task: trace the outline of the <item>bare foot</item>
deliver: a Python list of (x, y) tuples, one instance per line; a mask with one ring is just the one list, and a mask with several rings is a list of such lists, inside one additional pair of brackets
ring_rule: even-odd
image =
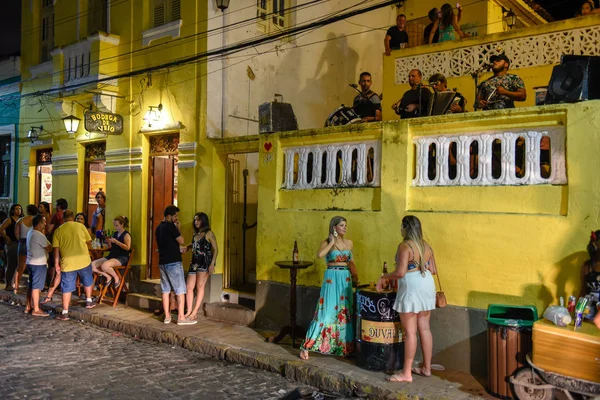
[(431, 371), (426, 369), (422, 367), (416, 367), (412, 368), (412, 373), (422, 376), (426, 377), (430, 377), (431, 375)]
[(405, 376), (404, 374), (400, 373), (401, 374), (397, 374), (387, 377), (386, 380), (392, 382), (412, 382), (412, 376)]
[(308, 351), (306, 350), (301, 350), (299, 356), (300, 359), (304, 360), (308, 360), (309, 356)]

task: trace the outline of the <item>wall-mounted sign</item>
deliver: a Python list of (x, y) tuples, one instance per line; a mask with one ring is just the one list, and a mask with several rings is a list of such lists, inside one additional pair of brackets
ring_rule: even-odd
[(87, 111), (84, 115), (84, 124), (86, 131), (91, 132), (120, 135), (123, 131), (123, 117), (118, 114), (107, 113), (96, 111)]

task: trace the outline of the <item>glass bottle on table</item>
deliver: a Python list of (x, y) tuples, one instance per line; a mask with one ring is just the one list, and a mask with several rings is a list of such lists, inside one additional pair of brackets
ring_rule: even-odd
[[(387, 279), (382, 279), (382, 286), (383, 290), (389, 290), (390, 288), (390, 281)], [(388, 274), (387, 264), (384, 260), (382, 272), (382, 276), (384, 276), (386, 274)]]
[(293, 264), (299, 264), (300, 260), (299, 259), (299, 253), (297, 243), (297, 241), (294, 242), (293, 255)]

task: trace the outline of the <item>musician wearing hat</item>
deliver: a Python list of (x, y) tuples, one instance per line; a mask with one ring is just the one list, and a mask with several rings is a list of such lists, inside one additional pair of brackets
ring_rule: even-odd
[(479, 88), (477, 101), (480, 109), (485, 110), (515, 108), (514, 101), (525, 101), (527, 96), (525, 86), (523, 81), (519, 76), (507, 73), (511, 63), (509, 59), (505, 54), (490, 56), (490, 61), (492, 65), (492, 71), (495, 75), (481, 84)]
[[(362, 122), (366, 122), (381, 121), (382, 115), (381, 99), (376, 93), (371, 90), (372, 80), (370, 72), (362, 72), (359, 78), (359, 82), (361, 93), (354, 98), (353, 105), (354, 111), (362, 118)], [(356, 88), (356, 85), (350, 85), (352, 86)]]
[[(439, 73), (434, 73), (429, 79), (429, 84), (433, 89), (435, 93), (448, 92), (449, 90), (447, 86), (447, 80), (445, 76)], [(463, 95), (455, 90), (456, 95), (455, 99), (450, 106), (447, 113), (461, 113), (465, 112), (466, 100)]]

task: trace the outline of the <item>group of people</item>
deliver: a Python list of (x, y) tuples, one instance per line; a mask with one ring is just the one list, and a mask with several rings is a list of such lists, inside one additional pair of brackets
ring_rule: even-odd
[[(131, 235), (127, 230), (129, 222), (126, 216), (116, 216), (113, 220), (114, 234), (105, 240), (110, 253), (105, 257), (100, 257), (92, 261), (90, 254), (92, 238), (98, 232), (103, 232), (106, 198), (104, 192), (97, 192), (96, 199), (98, 205), (92, 221), (92, 228), (88, 227), (86, 215), (82, 213), (76, 215), (68, 207), (68, 202), (62, 198), (55, 201), (55, 213), (51, 214), (50, 205), (46, 202), (40, 202), (39, 206), (31, 205), (26, 206), (26, 215), (22, 216), (22, 207), (18, 204), (11, 205), (8, 218), (0, 225), (0, 234), (4, 241), (6, 257), (5, 290), (17, 293), (22, 275), (26, 270), (28, 275), (27, 298), (25, 312), (37, 317), (44, 317), (49, 315), (40, 309), (40, 305), (52, 301), (54, 292), (61, 286), (63, 311), (56, 319), (68, 320), (72, 293), (76, 288), (77, 277), (84, 288), (86, 308), (93, 308), (96, 304), (92, 297), (95, 273), (104, 278), (102, 287), (112, 286), (116, 289), (122, 285), (120, 276), (115, 272), (114, 267), (128, 265), (131, 248)], [(48, 292), (45, 298), (40, 302), (41, 293), (48, 284)]]
[[(525, 85), (523, 81), (519, 76), (509, 73), (510, 59), (504, 54), (499, 54), (490, 57), (490, 68), (494, 75), (479, 85), (476, 109), (485, 110), (506, 109), (515, 107), (515, 102), (521, 102), (526, 100), (527, 96)], [(419, 69), (414, 69), (409, 72), (408, 82), (411, 88), (403, 94), (402, 98), (392, 105), (392, 109), (403, 119), (429, 115), (431, 107), (439, 94), (451, 92), (446, 77), (439, 73), (433, 74), (428, 80), (428, 84), (423, 84), (423, 74)], [(353, 107), (354, 111), (361, 117), (363, 122), (381, 121), (381, 97), (371, 90), (372, 78), (369, 72), (360, 73), (359, 84), (362, 92), (354, 98)], [(453, 92), (454, 98), (445, 111), (447, 113), (461, 113), (466, 111), (466, 99), (461, 93)], [(432, 88), (433, 92), (428, 88)]]
[[(174, 205), (168, 205), (164, 211), (164, 219), (157, 227), (155, 233), (159, 256), (160, 281), (164, 314), (164, 323), (169, 325), (172, 321), (171, 312), (171, 292), (175, 293), (177, 308), (177, 325), (192, 325), (197, 323), (197, 315), (202, 305), (206, 283), (210, 275), (214, 273), (218, 251), (216, 238), (210, 227), (209, 219), (207, 214), (200, 212), (194, 215), (193, 224), (194, 235), (188, 244), (182, 235), (179, 219), (179, 208)], [(191, 250), (191, 261), (189, 266), (187, 278), (185, 278), (182, 261), (182, 254)]]
[[(381, 291), (385, 280), (398, 280), (397, 296), (393, 307), (399, 314), (405, 334), (404, 368), (401, 373), (391, 376), (388, 380), (396, 382), (411, 382), (413, 373), (425, 376), (431, 375), (431, 363), (433, 347), (433, 341), (429, 323), (431, 312), (436, 306), (436, 287), (432, 276), (438, 272), (432, 247), (423, 239), (422, 227), (418, 218), (414, 216), (405, 216), (402, 220), (400, 232), (404, 240), (398, 245), (395, 258), (396, 267), (393, 272), (382, 275), (377, 284), (377, 290)], [(353, 254), (353, 242), (347, 238), (347, 220), (343, 217), (337, 216), (331, 219), (327, 238), (321, 243), (317, 252), (317, 258), (325, 258), (327, 266), (314, 316), (301, 347), (300, 358), (307, 360), (311, 351), (325, 354), (345, 356), (354, 352), (354, 305), (352, 285), (358, 283), (358, 273)], [(413, 367), (417, 344), (417, 331), (420, 337), (423, 354), (422, 366)]]

